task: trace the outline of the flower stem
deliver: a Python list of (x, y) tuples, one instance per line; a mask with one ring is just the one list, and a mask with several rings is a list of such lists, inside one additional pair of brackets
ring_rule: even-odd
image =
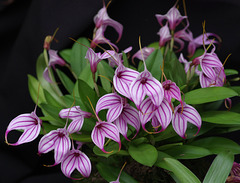
[(93, 80), (96, 93), (98, 97), (100, 97), (99, 90), (97, 84), (95, 80), (95, 73), (92, 73), (92, 76)]

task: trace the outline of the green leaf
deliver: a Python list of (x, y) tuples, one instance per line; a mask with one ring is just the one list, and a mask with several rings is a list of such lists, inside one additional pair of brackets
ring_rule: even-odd
[(88, 112), (92, 112), (93, 114), (93, 110), (88, 99), (89, 98), (93, 106), (94, 107), (95, 107), (97, 102), (98, 98), (95, 92), (87, 83), (82, 80), (79, 79), (78, 82), (78, 87), (79, 95), (82, 101), (84, 106), (86, 107), (87, 111)]
[(152, 167), (156, 161), (158, 156), (158, 153), (155, 147), (149, 144), (142, 144), (135, 146), (134, 144), (130, 144), (129, 147), (128, 151), (132, 158), (138, 162), (144, 165)]
[(98, 77), (100, 77), (100, 79), (103, 89), (107, 91), (107, 92), (111, 92), (112, 89), (110, 81), (112, 80), (114, 75), (114, 71), (113, 68), (109, 66), (109, 64), (102, 60), (103, 61), (99, 62), (98, 67), (98, 71), (99, 75), (102, 75)]
[(36, 67), (36, 71), (37, 77), (39, 81), (41, 84), (42, 88), (48, 91), (55, 99), (56, 100), (63, 106), (65, 106), (65, 105), (61, 98), (62, 94), (55, 81), (53, 77), (53, 83), (49, 83), (48, 80), (47, 82), (43, 76), (43, 73), (46, 67), (45, 59), (44, 58), (43, 54), (40, 54), (40, 55), (37, 60)]
[(58, 69), (56, 69), (56, 71), (58, 75), (59, 79), (60, 77), (61, 82), (66, 90), (70, 93), (72, 93), (74, 87), (74, 83), (73, 82), (65, 73)]
[[(120, 168), (116, 168), (116, 167), (105, 164), (104, 164), (100, 162), (100, 163), (97, 164), (96, 167), (98, 170), (98, 171), (103, 178), (107, 181), (109, 182), (117, 180), (117, 178), (120, 172)], [(139, 183), (135, 180), (129, 175), (123, 171), (121, 174), (119, 182), (120, 181), (122, 183)]]
[[(87, 47), (90, 47), (90, 44), (87, 38), (82, 37), (78, 39), (77, 42), (74, 43), (72, 49), (70, 60), (71, 67), (74, 73), (75, 73), (78, 77), (87, 64), (87, 59), (85, 59), (86, 53), (88, 49)], [(83, 46), (84, 44), (86, 46)], [(78, 41), (79, 43), (77, 43)], [(79, 44), (80, 42), (81, 44)], [(83, 45), (81, 45), (82, 43)]]
[(211, 102), (228, 98), (235, 96), (239, 96), (237, 95), (239, 94), (232, 89), (224, 87), (210, 87), (206, 88), (201, 88), (193, 90), (187, 93), (185, 93), (185, 102), (188, 104), (199, 104)]
[(83, 133), (79, 134), (73, 133), (75, 134), (71, 134), (71, 136), (73, 139), (74, 140), (82, 142), (92, 142), (91, 135), (89, 134), (85, 134)]
[(49, 116), (53, 119), (55, 120), (51, 123), (57, 126), (64, 126), (66, 122), (66, 119), (62, 119), (59, 117), (59, 113), (61, 109), (61, 108), (56, 107), (51, 105), (42, 103), (40, 106), (40, 107), (45, 115)]
[[(90, 64), (88, 62), (86, 65), (82, 70), (78, 78), (84, 81), (92, 88), (94, 88), (94, 83), (91, 70), (90, 68)], [(95, 73), (96, 81), (97, 79), (97, 73)]]
[(229, 151), (223, 151), (215, 158), (206, 175), (204, 179), (203, 183), (225, 183), (228, 176), (232, 167), (234, 159), (234, 155)]
[(154, 42), (150, 44), (146, 47), (152, 47), (156, 49), (160, 48), (159, 47), (159, 42)]
[(180, 63), (174, 52), (168, 51), (166, 55), (166, 57), (164, 63), (164, 72), (167, 78), (173, 81), (179, 86), (184, 86), (182, 85), (186, 84), (186, 73), (185, 73), (183, 65)]
[(162, 168), (167, 170), (173, 172), (173, 173), (179, 181), (179, 182), (186, 183), (200, 183), (200, 180), (185, 166), (177, 160), (173, 158), (167, 154), (162, 152), (158, 152), (158, 159), (155, 165)]
[(240, 86), (230, 86), (232, 87), (228, 87), (230, 88), (239, 94), (237, 95), (240, 96)]
[(213, 153), (212, 152), (205, 148), (201, 147), (186, 145), (177, 145), (179, 146), (174, 146), (164, 151), (162, 151), (177, 159), (194, 159), (204, 157), (209, 155)]
[(51, 105), (57, 107), (61, 108), (61, 104), (56, 100), (55, 99), (47, 90), (42, 90), (44, 91), (44, 95), (46, 99), (46, 103)]
[(189, 60), (191, 61), (195, 58), (200, 56), (203, 55), (204, 51), (204, 49), (197, 49), (194, 54)]
[(201, 113), (202, 122), (203, 121), (204, 121), (217, 124), (235, 125), (240, 125), (240, 114), (238, 113), (233, 112), (229, 111), (208, 111)]
[[(36, 102), (37, 104), (37, 97), (38, 99), (38, 105), (45, 102), (46, 101), (45, 98), (44, 94), (43, 89), (40, 84), (36, 78), (30, 75), (28, 75), (28, 84), (29, 92), (31, 97), (35, 104)], [(38, 89), (39, 87), (39, 91), (38, 93)]]
[(70, 49), (65, 49), (60, 51), (59, 50), (59, 55), (66, 61), (69, 63), (70, 62), (71, 54), (72, 50)]
[(224, 69), (224, 71), (227, 77), (228, 76), (233, 75), (237, 75), (238, 73), (238, 71), (233, 69)]
[(105, 153), (100, 149), (96, 146), (94, 146), (93, 151), (96, 155), (108, 158), (110, 156), (119, 152), (119, 144), (115, 142), (112, 142), (112, 141), (106, 146), (104, 146), (104, 148), (107, 152), (111, 152), (109, 153)]
[(123, 62), (125, 67), (129, 67), (129, 62), (126, 54), (123, 50), (122, 52)]
[[(42, 122), (42, 126), (40, 134), (41, 134), (45, 135), (43, 134), (48, 133), (53, 130), (57, 130), (55, 129), (59, 128), (55, 126), (45, 122)], [(40, 118), (43, 120), (44, 120), (41, 116)]]
[(240, 150), (240, 146), (235, 142), (229, 139), (221, 137), (208, 137), (200, 139), (188, 144), (189, 145), (193, 146), (202, 147), (207, 149), (211, 151), (212, 153), (217, 154), (225, 150), (227, 150), (231, 151), (236, 154), (239, 154)]
[[(163, 59), (162, 53), (160, 49), (157, 49), (155, 50), (150, 54), (145, 62), (146, 62), (146, 65), (149, 72), (151, 72), (152, 76), (159, 80), (160, 80), (162, 73), (160, 67), (162, 67)], [(139, 71), (143, 71), (144, 69), (143, 63), (140, 68), (139, 66)]]

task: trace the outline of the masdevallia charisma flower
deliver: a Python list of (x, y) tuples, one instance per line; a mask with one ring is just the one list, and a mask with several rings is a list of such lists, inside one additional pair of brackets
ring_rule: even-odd
[(138, 58), (140, 60), (146, 60), (148, 57), (155, 49), (151, 47), (145, 47), (135, 53), (132, 57), (132, 61), (134, 64), (134, 58)]
[[(42, 121), (43, 120), (39, 119), (35, 112), (35, 111), (31, 113), (22, 114), (13, 119), (9, 124), (5, 133), (5, 139), (7, 144), (15, 146), (21, 144), (30, 142), (37, 138), (40, 132)], [(19, 138), (17, 142), (13, 143), (9, 143), (7, 139), (8, 133), (13, 130), (25, 130)]]
[(187, 122), (189, 122), (196, 126), (198, 129), (198, 130), (196, 134), (198, 133), (201, 127), (202, 122), (201, 117), (197, 111), (196, 109), (189, 105), (185, 103), (184, 102), (182, 106), (181, 104), (176, 107), (175, 106), (174, 114), (172, 118), (172, 125), (177, 134), (183, 138), (187, 138), (185, 137), (185, 133), (187, 128)]
[(119, 151), (121, 148), (121, 142), (118, 128), (117, 127), (115, 124), (108, 122), (103, 121), (99, 122), (96, 122), (96, 124), (92, 131), (91, 136), (93, 143), (97, 146), (105, 153), (110, 153), (106, 151), (105, 150), (104, 148), (105, 138), (107, 138), (111, 139), (119, 144)]
[(68, 118), (72, 120), (72, 121), (68, 127), (67, 129), (68, 133), (74, 133), (80, 131), (82, 127), (84, 120), (84, 118), (90, 118), (92, 114), (88, 112), (82, 111), (80, 108), (80, 106), (73, 106), (73, 107), (65, 109), (63, 109), (59, 112), (59, 116), (62, 118)]
[(181, 22), (182, 20), (187, 18), (187, 16), (182, 16), (179, 11), (174, 5), (165, 15), (157, 14), (155, 15), (160, 25), (163, 26), (163, 21), (166, 20), (167, 20), (167, 21), (169, 25), (170, 30), (175, 30), (176, 26), (178, 26)]
[(79, 150), (73, 149), (69, 151), (65, 154), (65, 155), (61, 163), (61, 169), (64, 175), (69, 178), (77, 180), (76, 178), (71, 177), (72, 172), (76, 169), (80, 172), (83, 177), (89, 177), (91, 173), (91, 164), (90, 160), (85, 153), (84, 153)]
[(54, 156), (55, 162), (52, 166), (59, 164), (63, 159), (63, 158), (68, 151), (70, 150), (71, 146), (71, 142), (67, 132), (66, 128), (58, 128), (57, 130), (53, 130), (48, 133), (41, 138), (38, 147), (38, 154), (47, 153), (53, 150), (54, 150)]
[(150, 72), (146, 69), (146, 65), (145, 68), (145, 70), (139, 74), (138, 75), (132, 82), (129, 88), (129, 91), (131, 99), (135, 104), (138, 109), (139, 109), (141, 103), (144, 99), (146, 95), (151, 99), (154, 105), (158, 107), (161, 103), (163, 99), (164, 93), (164, 91), (162, 85), (158, 80), (154, 78)]
[[(111, 67), (115, 67), (116, 65), (118, 66), (123, 63), (122, 57), (122, 53), (113, 52), (115, 53), (110, 57), (108, 58), (109, 64)], [(122, 51), (125, 53), (127, 53), (131, 51), (132, 49), (131, 45), (130, 47), (129, 47)]]
[(115, 29), (118, 33), (118, 38), (117, 42), (121, 39), (123, 28), (123, 26), (118, 22), (110, 18), (107, 13), (107, 9), (104, 4), (104, 7), (98, 11), (97, 15), (95, 15), (94, 20), (95, 25), (97, 29), (101, 27), (102, 26), (110, 26)]
[(43, 75), (46, 81), (50, 82), (51, 84), (52, 80), (50, 79), (49, 72), (50, 72), (49, 69), (51, 66), (54, 70), (55, 69), (55, 65), (57, 65), (64, 66), (66, 63), (62, 58), (58, 56), (57, 51), (50, 49), (48, 51), (49, 57), (49, 61), (48, 65), (45, 69), (43, 73)]
[(117, 92), (126, 97), (130, 99), (131, 99), (131, 97), (129, 91), (129, 87), (132, 82), (139, 74), (140, 73), (132, 69), (126, 67), (122, 64), (121, 64), (116, 68), (115, 73), (113, 78), (113, 82), (114, 88), (115, 88)]
[(114, 122), (114, 123), (118, 128), (119, 132), (128, 140), (127, 135), (128, 128), (128, 124), (134, 127), (138, 133), (140, 129), (140, 122), (138, 112), (135, 108), (131, 106), (127, 103), (127, 99), (120, 96), (116, 93), (111, 93), (105, 95), (99, 99), (96, 105), (96, 112), (98, 115), (98, 112), (104, 109), (108, 109), (107, 116), (107, 121), (110, 122)]
[(92, 48), (88, 48), (85, 58), (89, 60), (90, 64), (90, 67), (93, 74), (95, 74), (97, 70), (97, 64), (103, 59), (105, 59), (110, 57), (112, 57), (110, 56), (114, 54), (114, 51), (110, 50), (105, 51), (102, 55), (99, 51), (99, 53), (95, 53), (93, 49)]
[[(147, 131), (145, 127), (146, 123), (152, 119), (152, 125), (156, 132), (154, 133), (158, 133), (165, 130), (167, 128), (171, 121), (172, 117), (172, 110), (170, 105), (166, 99), (164, 98), (160, 105), (160, 106), (157, 107), (155, 106), (150, 98), (147, 98), (141, 103), (140, 108), (139, 115), (142, 126), (142, 128), (146, 131)], [(161, 127), (161, 131), (157, 131), (157, 127), (158, 128)]]
[(171, 99), (174, 98), (179, 101), (181, 102), (182, 101), (181, 97), (181, 93), (179, 88), (176, 84), (176, 83), (170, 80), (167, 80), (162, 83), (162, 84), (164, 91), (164, 96), (167, 100), (170, 104), (171, 103)]

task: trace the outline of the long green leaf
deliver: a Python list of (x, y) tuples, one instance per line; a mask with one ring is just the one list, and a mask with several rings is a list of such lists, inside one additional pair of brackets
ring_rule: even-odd
[(179, 182), (184, 183), (200, 183), (200, 180), (185, 166), (182, 163), (168, 155), (168, 154), (162, 152), (158, 152), (158, 159), (156, 163), (154, 164), (157, 166), (167, 170), (173, 172), (173, 173), (179, 181)]
[(221, 137), (208, 137), (200, 139), (188, 144), (189, 145), (193, 146), (202, 147), (207, 149), (211, 151), (212, 153), (217, 154), (225, 150), (227, 150), (231, 151), (236, 154), (239, 154), (240, 150), (240, 145), (239, 145), (235, 142), (229, 139)]
[[(98, 171), (103, 178), (107, 181), (109, 182), (117, 180), (118, 174), (119, 176), (120, 168), (116, 168), (116, 167), (105, 164), (104, 164), (100, 162), (96, 166), (98, 170)], [(129, 175), (123, 171), (120, 177), (120, 180), (118, 180), (122, 183), (139, 183), (135, 180)]]
[[(87, 38), (82, 37), (78, 39), (77, 42), (74, 43), (72, 49), (70, 60), (71, 67), (74, 73), (75, 73), (78, 77), (87, 64), (87, 60), (85, 58), (87, 50), (87, 47), (90, 47), (90, 44)], [(86, 46), (83, 46), (84, 44)], [(77, 43), (78, 41), (79, 43)], [(79, 44), (80, 42), (81, 44)], [(81, 45), (82, 43), (83, 45)]]
[(223, 151), (215, 158), (206, 175), (204, 179), (203, 183), (225, 183), (228, 176), (232, 167), (234, 159), (234, 156), (232, 152), (230, 151)]
[(57, 74), (66, 90), (70, 93), (72, 93), (74, 87), (74, 83), (73, 82), (65, 73), (58, 69), (56, 69)]
[(149, 144), (142, 144), (138, 145), (130, 144), (128, 151), (132, 158), (138, 162), (144, 165), (152, 167), (156, 161), (158, 156), (158, 153), (155, 147)]
[(238, 113), (233, 112), (229, 111), (208, 111), (201, 113), (201, 116), (202, 120), (208, 122), (217, 124), (234, 125), (240, 125), (240, 114)]
[(233, 90), (229, 88), (223, 87), (210, 87), (206, 88), (202, 88), (193, 90), (187, 93), (185, 93), (185, 102), (188, 104), (199, 104), (211, 102), (228, 98), (235, 96), (238, 96), (238, 93)]
[[(38, 97), (38, 105), (45, 102), (46, 101), (45, 98), (44, 94), (43, 89), (38, 80), (34, 77), (30, 75), (28, 75), (28, 86), (30, 95), (32, 99), (36, 104), (37, 100)], [(39, 91), (38, 93), (38, 89), (39, 87)]]

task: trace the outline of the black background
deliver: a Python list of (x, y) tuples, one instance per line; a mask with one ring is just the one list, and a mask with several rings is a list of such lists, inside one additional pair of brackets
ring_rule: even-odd
[[(29, 96), (27, 82), (27, 74), (35, 75), (35, 67), (36, 59), (43, 49), (42, 47), (45, 36), (53, 34), (56, 28), (60, 28), (56, 36), (58, 43), (53, 43), (51, 48), (57, 50), (71, 47), (74, 42), (67, 37), (72, 37), (76, 39), (81, 36), (92, 37), (92, 31), (94, 27), (93, 18), (94, 16), (102, 6), (102, 0), (15, 0), (0, 0), (0, 60), (1, 64), (0, 79), (0, 157), (0, 183), (30, 183), (71, 182), (69, 179), (65, 178), (58, 166), (51, 168), (42, 167), (47, 158), (52, 158), (53, 154), (49, 153), (43, 157), (37, 156), (37, 147), (39, 138), (33, 142), (15, 147), (7, 146), (4, 142), (4, 134), (8, 124), (13, 118), (20, 114), (32, 112), (34, 108), (34, 104)], [(239, 71), (240, 37), (240, 1), (236, 0), (186, 0), (187, 9), (187, 13), (189, 17), (190, 27), (195, 37), (202, 34), (202, 22), (206, 20), (206, 31), (218, 34), (222, 39), (221, 47), (217, 51), (220, 60), (224, 61), (228, 54), (232, 54), (224, 68), (233, 68)], [(118, 44), (120, 50), (133, 46), (132, 54), (139, 50), (138, 41), (138, 37), (141, 36), (142, 46), (146, 46), (150, 43), (159, 40), (159, 36), (155, 33), (159, 32), (160, 26), (155, 18), (155, 14), (164, 14), (174, 5), (175, 1), (171, 0), (114, 0), (108, 8), (108, 13), (111, 18), (121, 23), (124, 27), (122, 38)], [(117, 39), (117, 34), (113, 32), (113, 39)], [(182, 9), (182, 2), (180, 1), (180, 9)]]

